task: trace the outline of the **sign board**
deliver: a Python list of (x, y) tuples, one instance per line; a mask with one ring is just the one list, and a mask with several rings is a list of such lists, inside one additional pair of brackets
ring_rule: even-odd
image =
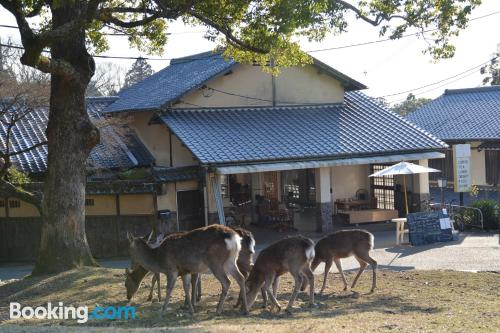
[(453, 146), (453, 150), (454, 184), (454, 192), (469, 192), (471, 187), (470, 161), (471, 152), (469, 144), (459, 144)]
[(410, 243), (415, 246), (429, 244), (437, 242), (453, 241), (452, 222), (447, 214), (443, 211), (435, 211), (433, 212), (420, 212), (408, 214), (407, 219), (409, 230), (409, 235)]

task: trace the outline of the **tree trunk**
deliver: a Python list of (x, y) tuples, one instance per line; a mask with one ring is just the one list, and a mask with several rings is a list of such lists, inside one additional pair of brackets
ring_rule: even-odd
[[(70, 64), (77, 72), (78, 76), (60, 75), (52, 74), (49, 116), (47, 131), (48, 147), (48, 170), (44, 184), (44, 193), (42, 205), (42, 223), (40, 248), (33, 275), (54, 273), (86, 265), (97, 265), (92, 256), (88, 244), (85, 231), (85, 205), (86, 161), (91, 150), (99, 141), (98, 129), (92, 124), (86, 111), (85, 98), (85, 90), (94, 72), (95, 65), (93, 59), (87, 52), (85, 42), (85, 31), (82, 29), (74, 33), (63, 42), (55, 43), (51, 46), (51, 56), (53, 60), (62, 60)], [(58, 7), (52, 9), (53, 26), (57, 27), (72, 19), (82, 9), (79, 1), (63, 1)]]

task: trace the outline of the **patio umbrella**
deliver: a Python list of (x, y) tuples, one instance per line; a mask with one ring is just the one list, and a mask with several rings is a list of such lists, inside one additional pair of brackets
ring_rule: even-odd
[(369, 177), (377, 177), (393, 175), (403, 175), (403, 183), (404, 189), (405, 202), (406, 214), (408, 214), (408, 203), (406, 185), (406, 178), (404, 175), (435, 172), (440, 172), (440, 170), (435, 169), (422, 166), (407, 162), (401, 162), (384, 169), (370, 175)]

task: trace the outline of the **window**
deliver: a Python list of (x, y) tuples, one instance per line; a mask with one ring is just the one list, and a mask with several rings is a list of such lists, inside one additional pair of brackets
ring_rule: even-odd
[(94, 206), (95, 203), (93, 198), (86, 198), (85, 201), (85, 206)]
[(20, 200), (9, 200), (9, 208), (20, 208), (21, 204), (20, 205)]
[[(393, 176), (385, 176), (381, 177), (371, 177), (371, 187), (373, 195), (377, 200), (377, 208), (382, 209), (394, 209), (394, 180)], [(388, 165), (376, 164), (371, 166), (371, 170), (370, 174), (380, 171), (388, 167)]]
[(453, 154), (451, 149), (447, 149), (449, 150), (444, 151), (446, 157), (442, 159), (429, 159), (428, 164), (429, 168), (433, 168), (443, 171), (440, 173), (437, 172), (433, 173), (429, 173), (429, 180), (433, 181), (437, 181), (437, 179), (444, 177), (450, 182), (454, 181), (453, 162)]
[(293, 170), (281, 172), (282, 195), (285, 202), (297, 203), (304, 206), (313, 206), (315, 203), (316, 188), (315, 187), (315, 178), (314, 169), (306, 169), (302, 170)]
[(230, 194), (228, 176), (226, 175), (221, 175), (220, 178), (221, 190), (221, 194), (222, 198), (229, 198)]
[(485, 156), (486, 178), (486, 183), (490, 185), (496, 185), (500, 184), (500, 150), (485, 150)]
[(0, 200), (0, 208), (5, 208), (5, 200), (1, 199)]

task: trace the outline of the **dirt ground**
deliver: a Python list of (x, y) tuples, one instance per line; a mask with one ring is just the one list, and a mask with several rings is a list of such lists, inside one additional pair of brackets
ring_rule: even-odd
[[(167, 314), (160, 319), (159, 313), (161, 304), (146, 301), (150, 279), (148, 278), (138, 293), (133, 304), (137, 306), (137, 318), (133, 320), (93, 320), (81, 325), (74, 320), (9, 320), (9, 302), (18, 302), (25, 306), (35, 306), (44, 305), (48, 302), (63, 302), (67, 305), (87, 305), (91, 310), (96, 306), (126, 306), (124, 283), (125, 278), (122, 270), (99, 268), (84, 268), (49, 277), (31, 278), (10, 282), (0, 286), (0, 331), (11, 332), (107, 332), (111, 330), (121, 332), (162, 332), (166, 331), (227, 332), (297, 332), (312, 331), (316, 332), (411, 331), (445, 331), (462, 332), (483, 331), (497, 332), (500, 325), (500, 274), (492, 272), (475, 273), (444, 271), (408, 271), (398, 272), (382, 270), (378, 273), (378, 289), (370, 295), (371, 272), (365, 272), (354, 291), (342, 291), (342, 283), (339, 275), (330, 273), (330, 283), (325, 295), (317, 298), (317, 307), (309, 308), (307, 293), (301, 293), (292, 314), (271, 312), (262, 308), (260, 296), (249, 315), (244, 316), (233, 307), (238, 290), (234, 281), (231, 287), (231, 295), (225, 305), (225, 313), (221, 316), (215, 316), (215, 307), (220, 289), (219, 283), (210, 275), (203, 276), (203, 297), (193, 316), (181, 309), (183, 298), (181, 282), (177, 282), (171, 305)], [(286, 275), (282, 280), (277, 300), (285, 307), (293, 286), (291, 276)], [(316, 276), (317, 291), (323, 277)], [(355, 273), (347, 273), (348, 280), (352, 280)]]

